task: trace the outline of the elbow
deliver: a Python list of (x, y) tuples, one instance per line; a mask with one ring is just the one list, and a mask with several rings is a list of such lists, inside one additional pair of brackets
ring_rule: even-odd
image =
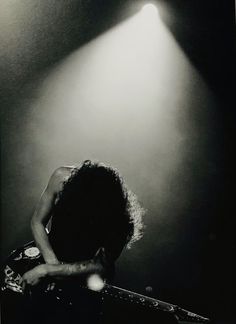
[(33, 216), (30, 222), (30, 226), (33, 233), (35, 233), (39, 227), (43, 226), (42, 222), (37, 219)]

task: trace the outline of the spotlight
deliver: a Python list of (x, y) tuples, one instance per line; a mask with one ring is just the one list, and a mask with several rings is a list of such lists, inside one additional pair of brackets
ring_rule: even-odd
[(142, 11), (145, 13), (150, 14), (158, 14), (158, 10), (156, 6), (153, 4), (149, 3), (147, 4), (142, 7)]

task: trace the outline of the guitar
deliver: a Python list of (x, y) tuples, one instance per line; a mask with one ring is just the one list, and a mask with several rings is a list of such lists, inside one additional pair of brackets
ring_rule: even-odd
[[(102, 285), (99, 289), (93, 289), (87, 285), (78, 285), (78, 289), (88, 290), (95, 294), (99, 294), (102, 300), (108, 299), (113, 300), (118, 300), (127, 303), (131, 303), (146, 308), (160, 311), (168, 313), (174, 316), (179, 321), (199, 323), (209, 323), (209, 319), (184, 309), (176, 305), (143, 295), (121, 288), (109, 284), (104, 281)], [(6, 261), (2, 274), (1, 290), (2, 294), (6, 291), (12, 291), (19, 294), (24, 294), (21, 284), (22, 280), (22, 275), (27, 271), (44, 262), (40, 253), (39, 249), (35, 246), (34, 242), (31, 242), (12, 252)], [(64, 298), (65, 302), (70, 303), (72, 302), (63, 295), (63, 290), (58, 283), (53, 290), (53, 295), (56, 299), (60, 300)], [(48, 285), (45, 285), (41, 292), (45, 294), (49, 292)]]

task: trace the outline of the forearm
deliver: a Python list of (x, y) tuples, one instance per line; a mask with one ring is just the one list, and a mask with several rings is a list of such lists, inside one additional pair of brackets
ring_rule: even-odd
[(46, 267), (47, 276), (52, 277), (72, 277), (89, 274), (95, 273), (99, 274), (103, 274), (105, 270), (103, 265), (99, 262), (93, 259), (85, 261), (71, 264), (60, 264), (56, 265), (50, 264), (45, 265)]
[(58, 260), (53, 250), (49, 241), (48, 236), (46, 232), (45, 228), (43, 224), (39, 222), (35, 222), (33, 219), (31, 222), (31, 227), (33, 235), (35, 242), (41, 253), (46, 263), (53, 264), (58, 264)]

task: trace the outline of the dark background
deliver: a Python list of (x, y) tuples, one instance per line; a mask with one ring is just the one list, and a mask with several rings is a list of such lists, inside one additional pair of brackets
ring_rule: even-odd
[[(144, 238), (130, 250), (124, 252), (118, 263), (116, 284), (147, 295), (145, 287), (152, 286), (151, 296), (180, 305), (197, 313), (211, 317), (220, 323), (233, 323), (233, 290), (234, 286), (233, 269), (233, 257), (235, 252), (234, 235), (234, 199), (231, 188), (233, 175), (232, 158), (233, 147), (234, 105), (234, 1), (205, 1), (169, 0), (155, 2), (165, 9), (160, 10), (161, 18), (207, 86), (211, 94), (204, 93), (199, 100), (198, 82), (188, 96), (188, 110), (179, 117), (179, 127), (185, 129), (183, 145), (184, 157), (179, 165), (171, 169), (173, 176), (169, 175), (164, 185), (159, 186), (163, 165), (172, 157), (168, 149), (160, 151), (154, 144), (149, 158), (130, 157), (127, 152), (117, 152), (120, 146), (115, 147), (116, 151), (111, 158), (109, 151), (88, 156), (109, 161), (118, 167), (147, 210), (145, 219), (146, 229)], [(35, 204), (50, 174), (57, 166), (86, 158), (86, 143), (78, 143), (78, 151), (68, 156), (68, 150), (57, 153), (47, 146), (40, 147), (38, 139), (33, 138), (30, 128), (38, 130), (38, 136), (45, 131), (42, 124), (47, 119), (47, 111), (40, 111), (40, 103), (30, 110), (31, 105), (38, 97), (38, 90), (51, 70), (72, 52), (128, 17), (144, 2), (139, 1), (28, 1), (24, 0), (10, 13), (10, 5), (3, 1), (0, 15), (1, 37), (0, 67), (2, 132), (1, 137), (1, 258), (4, 259), (11, 250), (31, 239), (29, 223)], [(170, 97), (173, 90), (169, 88)], [(159, 139), (152, 138), (153, 143)]]

